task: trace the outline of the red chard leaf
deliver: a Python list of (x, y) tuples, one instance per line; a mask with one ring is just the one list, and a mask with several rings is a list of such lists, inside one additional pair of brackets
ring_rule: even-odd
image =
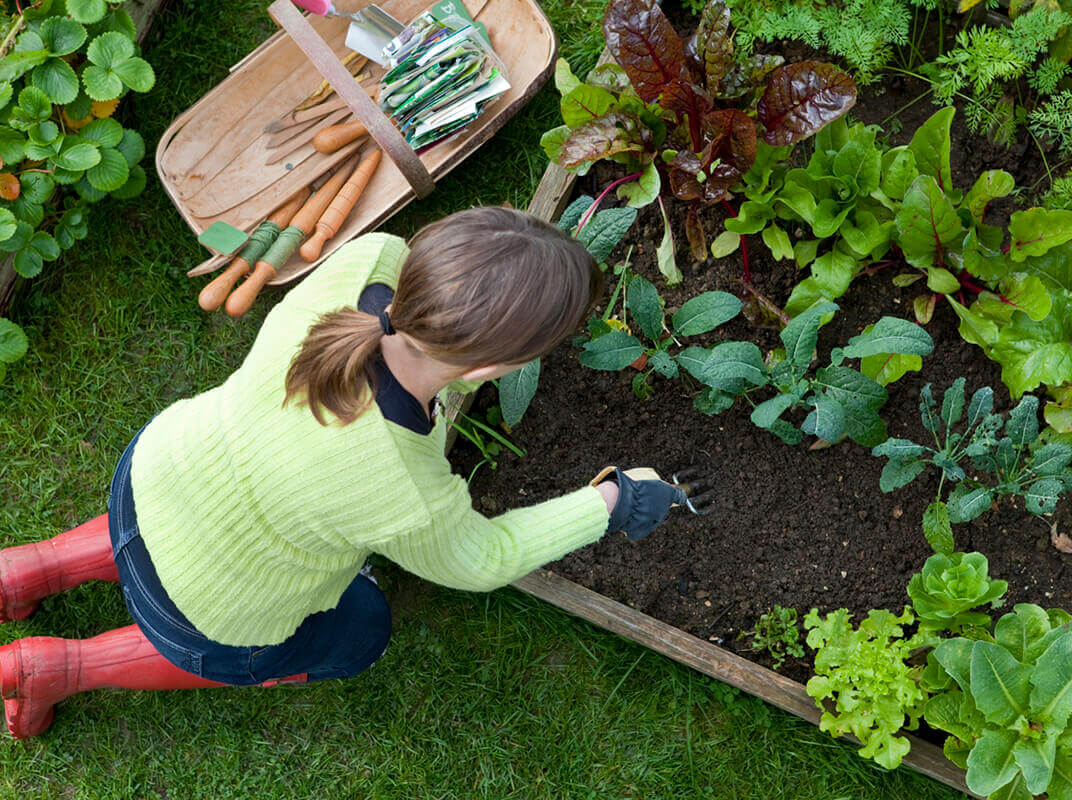
[(737, 99), (763, 85), (769, 73), (784, 63), (784, 57), (776, 55), (754, 54), (748, 58), (744, 66), (734, 63), (723, 79), (719, 87), (708, 86), (709, 90), (717, 97), (729, 100)]
[(561, 165), (567, 169), (572, 169), (584, 163), (610, 157), (619, 153), (632, 152), (638, 155), (648, 149), (651, 142), (651, 132), (635, 115), (623, 112), (612, 112), (575, 128), (563, 142), (560, 153)]
[(713, 184), (724, 192), (737, 183), (753, 164), (756, 158), (757, 138), (755, 125), (752, 119), (742, 112), (731, 109), (709, 112), (704, 118), (703, 131), (708, 144), (705, 149), (703, 162), (707, 184)]
[(689, 132), (690, 145), (695, 151), (701, 148), (703, 143), (701, 139), (701, 121), (706, 113), (714, 106), (710, 97), (702, 88), (683, 78), (679, 78), (668, 85), (660, 96), (659, 105), (675, 114), (679, 120), (687, 121)]
[(685, 63), (683, 42), (654, 0), (611, 0), (604, 15), (603, 29), (608, 48), (627, 73), (638, 95), (646, 102), (654, 102), (663, 90), (682, 73)]
[(685, 229), (690, 248), (690, 252), (694, 261), (701, 262), (705, 261), (707, 257), (707, 250), (706, 239), (703, 225), (698, 213), (698, 206), (694, 203), (690, 208), (686, 221)]
[(828, 123), (846, 113), (855, 103), (857, 91), (855, 83), (850, 76), (825, 62), (805, 61), (780, 67), (771, 73), (766, 89), (757, 107), (758, 118), (765, 128), (764, 141), (770, 145), (779, 146), (792, 144), (815, 133)]
[(703, 10), (695, 41), (696, 52), (700, 59), (707, 89), (711, 92), (717, 92), (723, 79), (727, 74), (733, 64), (733, 42), (728, 33), (730, 21), (730, 12), (723, 0), (716, 0), (707, 4)]

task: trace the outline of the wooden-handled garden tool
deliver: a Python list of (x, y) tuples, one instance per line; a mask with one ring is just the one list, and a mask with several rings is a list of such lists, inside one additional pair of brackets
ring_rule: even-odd
[(277, 269), (287, 262), (306, 236), (312, 233), (317, 222), (351, 174), (354, 162), (352, 158), (344, 162), (324, 185), (312, 195), (295, 215), (286, 229), (279, 233), (275, 240), (257, 262), (253, 270), (242, 284), (235, 289), (227, 299), (225, 309), (231, 317), (241, 316), (249, 310), (263, 286), (276, 274)]
[(326, 242), (334, 236), (354, 207), (379, 164), (382, 156), (382, 151), (377, 148), (368, 152), (316, 223), (315, 233), (300, 248), (300, 255), (305, 261), (312, 262), (319, 257)]
[(364, 124), (357, 120), (349, 122), (331, 125), (320, 130), (314, 135), (312, 140), (314, 148), (321, 153), (330, 154), (360, 137), (366, 135), (367, 130)]
[(228, 267), (202, 289), (198, 299), (200, 307), (208, 312), (220, 307), (236, 282), (250, 271), (252, 263), (259, 261), (280, 232), (286, 228), (297, 211), (310, 197), (311, 191), (310, 187), (305, 187), (277, 209), (253, 231), (248, 242), (236, 256)]

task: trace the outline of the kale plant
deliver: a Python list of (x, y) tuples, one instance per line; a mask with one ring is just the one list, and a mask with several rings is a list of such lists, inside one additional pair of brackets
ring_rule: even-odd
[(950, 733), (943, 746), (946, 757), (967, 770), (966, 781), (972, 793), (997, 800), (1028, 800), (1043, 793), (1054, 800), (1072, 796), (1072, 731), (1068, 724), (1072, 711), (1072, 626), (1068, 612), (1044, 609), (1033, 604), (1020, 604), (999, 619), (987, 640), (956, 638), (942, 642), (933, 650), (932, 666), (925, 672), (924, 681), (935, 694), (926, 704), (924, 718), (931, 727)]
[(986, 604), (996, 607), (1009, 587), (1005, 580), (990, 580), (988, 573), (988, 559), (979, 552), (948, 554), (936, 553), (927, 559), (922, 570), (911, 577), (907, 590), (914, 610), (920, 621), (920, 630), (937, 632), (944, 631), (959, 634), (968, 628), (990, 627), (990, 617), (987, 613), (971, 610)]
[[(842, 348), (832, 350), (829, 365), (808, 376), (822, 322), (838, 309), (834, 303), (818, 304), (791, 321), (780, 334), (785, 347), (765, 358), (756, 344), (745, 341), (724, 341), (708, 347), (693, 345), (678, 350), (680, 337), (708, 332), (737, 315), (741, 302), (726, 293), (707, 292), (686, 302), (667, 326), (662, 310), (663, 304), (653, 286), (643, 278), (634, 278), (626, 295), (625, 308), (653, 346), (646, 348), (621, 318), (615, 326), (602, 319), (590, 326), (592, 337), (584, 346), (581, 362), (595, 369), (616, 370), (626, 368), (645, 355), (647, 371), (633, 381), (635, 392), (648, 395), (647, 377), (652, 371), (669, 378), (686, 373), (705, 387), (694, 398), (694, 407), (706, 414), (717, 414), (729, 409), (739, 396), (753, 406), (752, 422), (790, 444), (798, 444), (806, 433), (832, 443), (846, 436), (868, 447), (886, 440), (886, 426), (877, 413), (888, 397), (881, 384), (842, 363), (847, 359), (930, 354), (934, 343), (924, 329), (905, 320), (885, 316)], [(794, 408), (806, 411), (798, 427), (782, 417)], [(775, 396), (757, 403), (754, 393), (774, 390)]]
[(767, 651), (772, 659), (773, 668), (777, 670), (784, 664), (788, 657), (803, 658), (804, 650), (800, 640), (800, 633), (797, 622), (797, 610), (775, 605), (772, 610), (761, 615), (754, 628), (741, 632), (740, 637), (752, 636), (752, 649), (758, 651)]
[[(1072, 489), (1072, 444), (1039, 441), (1038, 400), (1034, 395), (1026, 395), (1007, 417), (993, 413), (993, 392), (988, 386), (975, 391), (965, 411), (965, 380), (959, 377), (945, 392), (940, 409), (928, 383), (921, 392), (920, 408), (923, 425), (934, 437), (934, 447), (892, 437), (874, 448), (873, 455), (889, 458), (879, 479), (882, 492), (890, 492), (909, 484), (930, 465), (939, 469), (940, 477), (935, 500), (925, 509), (923, 531), (934, 552), (951, 554), (955, 548), (951, 524), (971, 521), (990, 508), (1002, 496), (1022, 497), (1029, 512), (1036, 515), (1052, 514), (1061, 495)], [(944, 490), (947, 481), (955, 486), (944, 501)], [(985, 482), (973, 476), (988, 473), (991, 479)]]
[[(852, 733), (861, 743), (860, 755), (874, 760), (887, 769), (895, 769), (910, 749), (910, 742), (899, 734), (902, 729), (915, 730), (924, 711), (927, 694), (918, 684), (922, 667), (910, 664), (914, 649), (927, 645), (930, 636), (919, 633), (905, 638), (904, 628), (916, 621), (912, 611), (906, 607), (900, 617), (885, 609), (871, 610), (855, 631), (848, 610), (839, 609), (822, 618), (814, 608), (804, 618), (804, 627), (808, 630), (807, 645), (816, 651), (813, 677), (807, 682), (806, 690), (822, 711), (819, 728), (836, 736)], [(826, 700), (834, 700), (833, 712), (826, 704)]]

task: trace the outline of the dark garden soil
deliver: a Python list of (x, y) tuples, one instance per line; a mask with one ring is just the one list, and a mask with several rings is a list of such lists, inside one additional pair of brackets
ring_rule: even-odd
[[(577, 348), (566, 342), (544, 360), (539, 390), (526, 416), (510, 437), (529, 452), (525, 458), (503, 457), (497, 470), (481, 467), (471, 485), (475, 506), (489, 515), (554, 497), (582, 486), (605, 464), (655, 467), (665, 478), (685, 465), (695, 465), (719, 487), (715, 512), (701, 518), (677, 509), (663, 526), (638, 544), (614, 533), (550, 566), (556, 573), (769, 667), (770, 659), (739, 636), (775, 605), (824, 612), (846, 606), (859, 619), (870, 608), (903, 609), (908, 579), (932, 553), (920, 530), (924, 508), (935, 499), (937, 476), (931, 470), (907, 488), (886, 495), (878, 489), (884, 461), (851, 441), (811, 451), (812, 439), (791, 447), (749, 422), (750, 407), (742, 402), (720, 416), (708, 417), (692, 408), (696, 385), (654, 377), (655, 397), (640, 402), (630, 388), (635, 371), (599, 372), (580, 365)], [(1072, 609), (1072, 558), (1051, 548), (1049, 524), (1006, 502), (974, 521), (954, 528), (958, 550), (979, 550), (990, 559), (991, 575), (1009, 581), (1008, 606), (1023, 601)], [(933, 355), (924, 358), (923, 370), (887, 387), (891, 398), (881, 412), (891, 435), (928, 442), (917, 412), (920, 388), (930, 381), (938, 393), (959, 376), (967, 377), (968, 393), (985, 384), (994, 387), (998, 411), (1011, 406), (998, 366), (960, 338), (952, 309), (942, 303), (927, 328), (936, 343)], [(653, 259), (663, 228), (657, 206), (645, 208), (614, 261), (633, 243), (632, 268), (660, 286), (670, 315), (689, 297), (710, 289), (740, 293), (741, 257), (692, 263), (683, 233), (685, 204), (669, 201), (684, 283), (667, 290)], [(895, 288), (890, 279), (902, 270), (897, 266), (859, 277), (839, 302), (842, 309), (822, 331), (818, 351), (821, 365), (830, 351), (885, 314), (909, 317), (919, 287)], [(953, 178), (965, 190), (984, 169), (1003, 168), (1014, 174), (1018, 186), (1030, 185), (1042, 172), (1041, 161), (1032, 149), (1006, 150), (969, 134), (954, 119)], [(774, 262), (758, 236), (747, 237), (755, 287), (780, 306), (802, 276), (790, 262)], [(920, 94), (920, 87), (902, 83), (864, 89), (852, 115), (868, 123), (880, 123)], [(751, 339), (765, 351), (780, 345), (775, 328), (756, 327), (741, 316), (708, 339)], [(885, 123), (892, 144), (902, 144), (936, 109), (926, 98), (899, 114), (900, 125)], [(481, 457), (461, 438), (452, 456), (458, 472), (466, 476)], [(595, 195), (615, 174), (596, 170), (580, 182), (580, 190)], [(722, 230), (723, 210), (715, 207), (703, 217), (709, 241)], [(782, 671), (800, 681), (810, 676), (809, 661), (789, 661)], [(1072, 532), (1067, 500), (1054, 518), (1060, 530)], [(483, 389), (474, 407), (478, 411), (497, 400), (493, 389)], [(1014, 208), (995, 206), (990, 222), (998, 222)]]

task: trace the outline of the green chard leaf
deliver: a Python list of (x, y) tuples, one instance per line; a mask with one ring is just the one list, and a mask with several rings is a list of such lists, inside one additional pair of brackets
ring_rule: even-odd
[(898, 241), (909, 264), (922, 268), (943, 264), (946, 253), (962, 235), (963, 225), (950, 200), (931, 176), (922, 174), (913, 183), (905, 197), (904, 203), (896, 218)]
[(1025, 211), (1014, 212), (1011, 216), (1009, 224), (1009, 231), (1011, 238), (1009, 254), (1013, 261), (1022, 262), (1029, 256), (1042, 256), (1054, 247), (1072, 240), (1072, 210), (1053, 210), (1041, 208), (1033, 208)]
[(950, 106), (940, 110), (933, 115), (917, 130), (907, 148), (914, 155), (917, 168), (921, 174), (932, 178), (941, 192), (947, 192), (953, 190), (950, 167), (950, 127), (956, 109)]

